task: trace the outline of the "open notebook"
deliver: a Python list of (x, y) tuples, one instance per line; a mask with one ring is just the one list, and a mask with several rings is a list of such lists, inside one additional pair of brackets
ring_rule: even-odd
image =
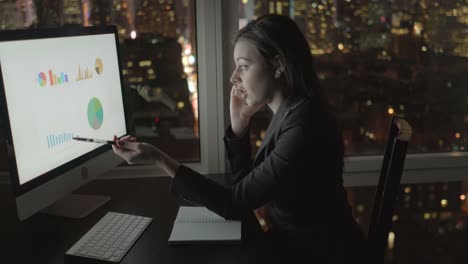
[(204, 207), (190, 207), (180, 206), (168, 243), (173, 244), (211, 243), (240, 243), (241, 239), (241, 221), (226, 220), (223, 218)]

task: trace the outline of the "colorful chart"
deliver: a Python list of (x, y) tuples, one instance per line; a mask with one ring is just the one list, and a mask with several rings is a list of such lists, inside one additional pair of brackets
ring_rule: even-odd
[(65, 133), (55, 134), (51, 134), (47, 136), (47, 144), (49, 149), (51, 149), (57, 146), (72, 140), (74, 134), (66, 132)]
[(93, 71), (88, 68), (81, 68), (81, 65), (79, 65), (78, 68), (78, 75), (76, 81), (80, 81), (90, 79), (94, 78), (93, 77)]
[[(48, 76), (50, 85), (52, 86), (60, 84), (68, 83), (68, 74), (62, 72), (58, 75), (54, 72), (52, 70), (48, 70)], [(38, 75), (38, 82), (41, 87), (44, 87), (47, 83), (47, 77), (46, 73), (42, 72), (41, 71)]]
[(99, 58), (97, 58), (95, 62), (95, 68), (96, 72), (100, 75), (103, 71), (103, 64), (101, 59)]
[(103, 120), (103, 110), (101, 102), (95, 97), (93, 98), (92, 98), (88, 104), (88, 106), (87, 115), (89, 124), (92, 128), (96, 130), (100, 128), (102, 126)]
[(44, 87), (46, 84), (46, 74), (42, 72), (41, 71), (38, 75), (38, 82), (41, 87)]

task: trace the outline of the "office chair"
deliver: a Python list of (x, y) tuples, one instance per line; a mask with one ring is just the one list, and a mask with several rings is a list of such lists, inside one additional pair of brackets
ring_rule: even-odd
[(392, 219), (398, 193), (407, 151), (408, 143), (412, 134), (412, 128), (405, 120), (399, 117), (393, 115), (386, 145), (379, 180), (375, 196), (371, 219), (367, 239), (368, 263), (377, 264), (383, 263), (388, 240), (388, 236), (392, 223)]

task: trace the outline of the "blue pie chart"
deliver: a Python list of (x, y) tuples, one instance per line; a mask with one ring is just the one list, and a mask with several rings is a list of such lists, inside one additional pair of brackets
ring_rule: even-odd
[(89, 124), (93, 129), (97, 130), (102, 126), (103, 120), (103, 110), (101, 102), (95, 97), (90, 100), (88, 104), (87, 115)]

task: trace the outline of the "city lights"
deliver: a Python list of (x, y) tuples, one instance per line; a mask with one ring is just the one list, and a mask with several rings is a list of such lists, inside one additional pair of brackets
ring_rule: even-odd
[(404, 192), (407, 194), (409, 194), (411, 191), (411, 187), (408, 186), (404, 188)]
[(356, 211), (360, 213), (363, 213), (365, 209), (365, 206), (361, 204), (358, 204), (356, 207)]
[(180, 100), (177, 104), (177, 107), (179, 110), (184, 108), (185, 107), (185, 103), (181, 101)]
[(149, 60), (143, 60), (145, 61), (140, 61), (139, 63), (139, 67), (148, 67), (152, 65), (152, 62)]
[(193, 55), (189, 55), (191, 56), (188, 56), (188, 63), (190, 64), (194, 64), (195, 62), (195, 57)]
[(255, 144), (257, 148), (258, 146), (258, 149), (261, 145), (262, 141), (260, 140), (256, 140)]
[(423, 28), (422, 23), (420, 22), (415, 22), (413, 28), (415, 34), (417, 35), (421, 35)]
[(442, 208), (443, 208), (447, 207), (448, 203), (449, 202), (445, 199), (442, 199), (440, 202)]
[(394, 247), (395, 237), (395, 233), (391, 231), (390, 231), (388, 235), (388, 242), (387, 244), (389, 249), (393, 249)]
[(184, 66), (184, 71), (185, 73), (189, 73), (192, 72), (193, 68), (188, 66), (186, 66), (185, 68)]
[(425, 220), (430, 220), (431, 216), (431, 214), (427, 212), (426, 213), (425, 212), (423, 216)]

